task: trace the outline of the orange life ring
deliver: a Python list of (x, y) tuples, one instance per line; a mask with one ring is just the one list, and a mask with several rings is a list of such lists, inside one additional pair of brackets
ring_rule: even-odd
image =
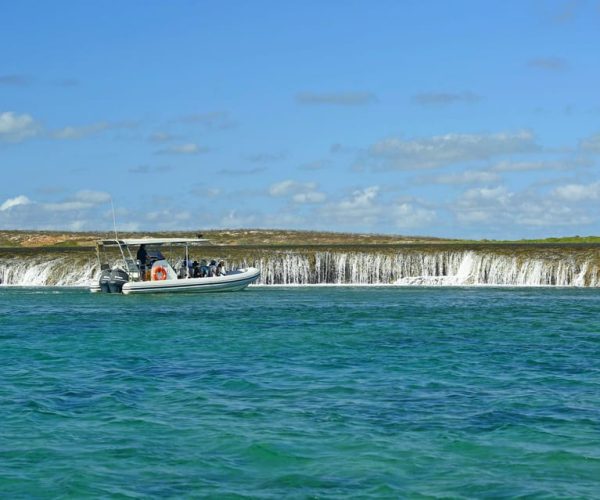
[(158, 281), (159, 280), (166, 280), (167, 278), (167, 270), (162, 266), (158, 266), (152, 269), (152, 280)]

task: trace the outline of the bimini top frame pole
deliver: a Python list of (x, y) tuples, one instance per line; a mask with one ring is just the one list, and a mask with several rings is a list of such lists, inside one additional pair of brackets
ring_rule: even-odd
[(129, 239), (118, 239), (100, 240), (96, 243), (101, 246), (122, 246), (147, 245), (159, 246), (162, 245), (191, 245), (195, 244), (202, 245), (209, 245), (210, 241), (206, 239), (194, 238), (135, 238)]

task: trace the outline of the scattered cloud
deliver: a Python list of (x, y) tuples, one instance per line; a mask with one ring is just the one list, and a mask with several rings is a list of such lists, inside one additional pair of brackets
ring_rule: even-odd
[(85, 125), (77, 126), (67, 126), (50, 132), (49, 134), (51, 138), (62, 140), (75, 140), (85, 138), (105, 131), (128, 128), (134, 128), (137, 124), (133, 122), (111, 122), (101, 121)]
[(92, 204), (81, 201), (62, 201), (64, 202), (46, 203), (42, 204), (41, 206), (43, 210), (53, 212), (64, 212), (79, 211), (91, 208), (94, 205)]
[(41, 130), (41, 126), (33, 117), (28, 114), (17, 114), (13, 112), (2, 112), (0, 115), (0, 141), (11, 142), (20, 142), (24, 140), (35, 136), (39, 134)]
[[(165, 209), (148, 212), (145, 216), (145, 219), (155, 224), (159, 227), (164, 228), (177, 227), (176, 223), (180, 222), (184, 222), (192, 219), (192, 214), (188, 210)], [(171, 225), (175, 223), (175, 226)]]
[(248, 175), (252, 175), (260, 173), (265, 171), (268, 169), (265, 167), (257, 167), (249, 169), (236, 169), (224, 168), (217, 171), (218, 175), (239, 176)]
[(327, 93), (301, 92), (296, 95), (296, 101), (301, 104), (312, 105), (328, 105), (351, 106), (370, 104), (377, 101), (376, 97), (373, 93), (367, 92), (331, 92)]
[(302, 183), (292, 180), (288, 179), (271, 185), (268, 191), (270, 195), (274, 197), (278, 197), (287, 195), (291, 192), (300, 189), (314, 189), (317, 185), (314, 183)]
[(171, 141), (177, 139), (177, 136), (171, 134), (167, 132), (163, 132), (159, 131), (151, 134), (148, 138), (149, 141), (153, 143), (162, 143)]
[(325, 193), (316, 191), (308, 191), (304, 192), (295, 193), (292, 197), (292, 202), (300, 204), (312, 204), (321, 203), (325, 201), (327, 197)]
[(343, 225), (369, 226), (374, 224), (383, 211), (382, 206), (377, 203), (378, 194), (380, 190), (379, 186), (370, 186), (363, 189), (356, 190), (347, 198), (335, 203), (329, 203), (323, 206), (320, 214), (324, 220), (331, 220)]
[(6, 86), (23, 87), (27, 86), (31, 84), (33, 80), (30, 76), (21, 74), (6, 74), (4, 75), (0, 75), (0, 85)]
[(481, 100), (482, 97), (470, 91), (457, 92), (459, 93), (447, 92), (429, 92), (416, 94), (412, 99), (414, 103), (424, 106), (441, 106), (458, 103), (465, 103), (470, 104)]
[(128, 170), (129, 173), (136, 174), (144, 174), (163, 173), (168, 172), (173, 170), (173, 167), (168, 165), (151, 166), (147, 165), (137, 165), (139, 166), (130, 167)]
[(324, 202), (327, 199), (325, 193), (317, 191), (317, 184), (314, 182), (300, 182), (288, 179), (271, 185), (268, 190), (269, 195), (273, 197), (283, 197), (290, 196), (293, 202), (299, 204), (311, 204)]
[(157, 154), (174, 155), (193, 155), (210, 152), (210, 149), (206, 147), (201, 147), (194, 143), (185, 143), (171, 146), (167, 148), (157, 151)]
[(90, 190), (80, 190), (71, 197), (61, 202), (47, 203), (41, 204), (41, 208), (44, 210), (54, 212), (65, 212), (86, 210), (109, 202), (111, 198), (110, 194), (106, 192)]
[(220, 223), (221, 227), (226, 228), (253, 227), (257, 223), (258, 219), (257, 215), (252, 213), (245, 212), (241, 215), (239, 211), (235, 210), (230, 210), (227, 214), (220, 219)]
[(567, 61), (561, 58), (557, 57), (543, 57), (541, 58), (536, 58), (532, 59), (527, 62), (528, 67), (541, 70), (557, 72), (563, 71), (567, 69), (568, 65)]
[(13, 198), (10, 198), (4, 201), (0, 207), (0, 211), (4, 212), (13, 209), (14, 207), (26, 205), (31, 204), (31, 202), (28, 197), (23, 195), (20, 195)]
[(329, 151), (332, 154), (354, 153), (358, 150), (356, 148), (344, 145), (340, 143), (335, 143), (330, 146)]
[(507, 132), (490, 134), (451, 134), (411, 140), (406, 140), (399, 138), (389, 138), (373, 144), (368, 150), (366, 160), (376, 169), (395, 169), (402, 170), (435, 168), (458, 163), (489, 159), (496, 156), (521, 153), (527, 153), (535, 151), (540, 148), (535, 142), (534, 136), (529, 130), (512, 133)]
[(600, 133), (584, 139), (580, 143), (580, 149), (586, 152), (591, 153), (600, 153)]
[(193, 187), (189, 192), (193, 195), (202, 198), (214, 198), (222, 194), (223, 190), (219, 188), (209, 187), (205, 185), (198, 185)]
[(418, 179), (422, 182), (431, 182), (436, 184), (451, 185), (478, 184), (487, 184), (497, 182), (501, 177), (495, 172), (487, 170), (464, 170), (464, 171), (433, 176), (425, 177)]
[[(497, 186), (490, 188), (475, 188), (465, 191), (450, 208), (456, 216), (459, 223), (469, 225), (492, 224), (496, 230), (518, 226), (540, 227), (571, 226), (591, 224), (594, 220), (589, 211), (584, 208), (565, 203), (566, 199), (559, 196), (557, 192), (551, 193), (555, 196), (525, 190), (518, 192), (510, 191), (504, 186)], [(562, 196), (572, 197), (568, 200), (581, 199), (582, 194), (579, 188), (568, 188)]]
[(74, 199), (87, 203), (93, 204), (93, 205), (106, 203), (110, 201), (111, 197), (109, 193), (100, 191), (88, 190), (80, 190), (74, 195)]
[(578, 202), (596, 200), (600, 200), (600, 181), (589, 184), (569, 184), (557, 187), (553, 192), (554, 195), (560, 199), (569, 202)]
[(428, 209), (419, 207), (411, 203), (403, 202), (394, 206), (391, 211), (395, 226), (402, 229), (409, 229), (427, 226), (433, 223), (437, 217), (435, 210)]
[(299, 170), (312, 171), (322, 170), (324, 169), (331, 164), (331, 162), (327, 160), (317, 160), (311, 162), (305, 163), (299, 166), (298, 168)]
[(560, 23), (566, 23), (571, 22), (574, 18), (577, 12), (583, 3), (581, 0), (568, 0), (562, 4), (552, 17), (555, 22)]
[(556, 160), (520, 161), (501, 161), (492, 166), (489, 170), (495, 172), (516, 172), (539, 171), (562, 170), (570, 170), (583, 167), (587, 167), (591, 165), (590, 161), (584, 158), (572, 158), (574, 159)]
[(57, 139), (70, 140), (83, 138), (103, 131), (108, 129), (109, 125), (107, 122), (99, 122), (88, 125), (82, 126), (67, 126), (50, 133), (51, 137)]

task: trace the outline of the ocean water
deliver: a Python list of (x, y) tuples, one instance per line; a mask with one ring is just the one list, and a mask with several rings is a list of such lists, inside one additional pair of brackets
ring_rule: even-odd
[(255, 288), (242, 292), (216, 295), (124, 296), (94, 294), (72, 289), (0, 289), (0, 495), (4, 498), (54, 497), (157, 498), (206, 497), (237, 498), (374, 498), (497, 497), (596, 498), (600, 496), (600, 291), (587, 289), (475, 288)]

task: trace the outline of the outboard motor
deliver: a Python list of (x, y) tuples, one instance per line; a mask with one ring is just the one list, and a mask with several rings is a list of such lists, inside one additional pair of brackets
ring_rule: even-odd
[(111, 275), (111, 271), (109, 268), (105, 268), (101, 270), (99, 281), (101, 292), (106, 293), (110, 293), (110, 289), (109, 284)]
[(110, 293), (121, 293), (124, 284), (129, 281), (129, 276), (124, 270), (120, 269), (114, 269), (110, 272), (110, 276), (109, 285)]

